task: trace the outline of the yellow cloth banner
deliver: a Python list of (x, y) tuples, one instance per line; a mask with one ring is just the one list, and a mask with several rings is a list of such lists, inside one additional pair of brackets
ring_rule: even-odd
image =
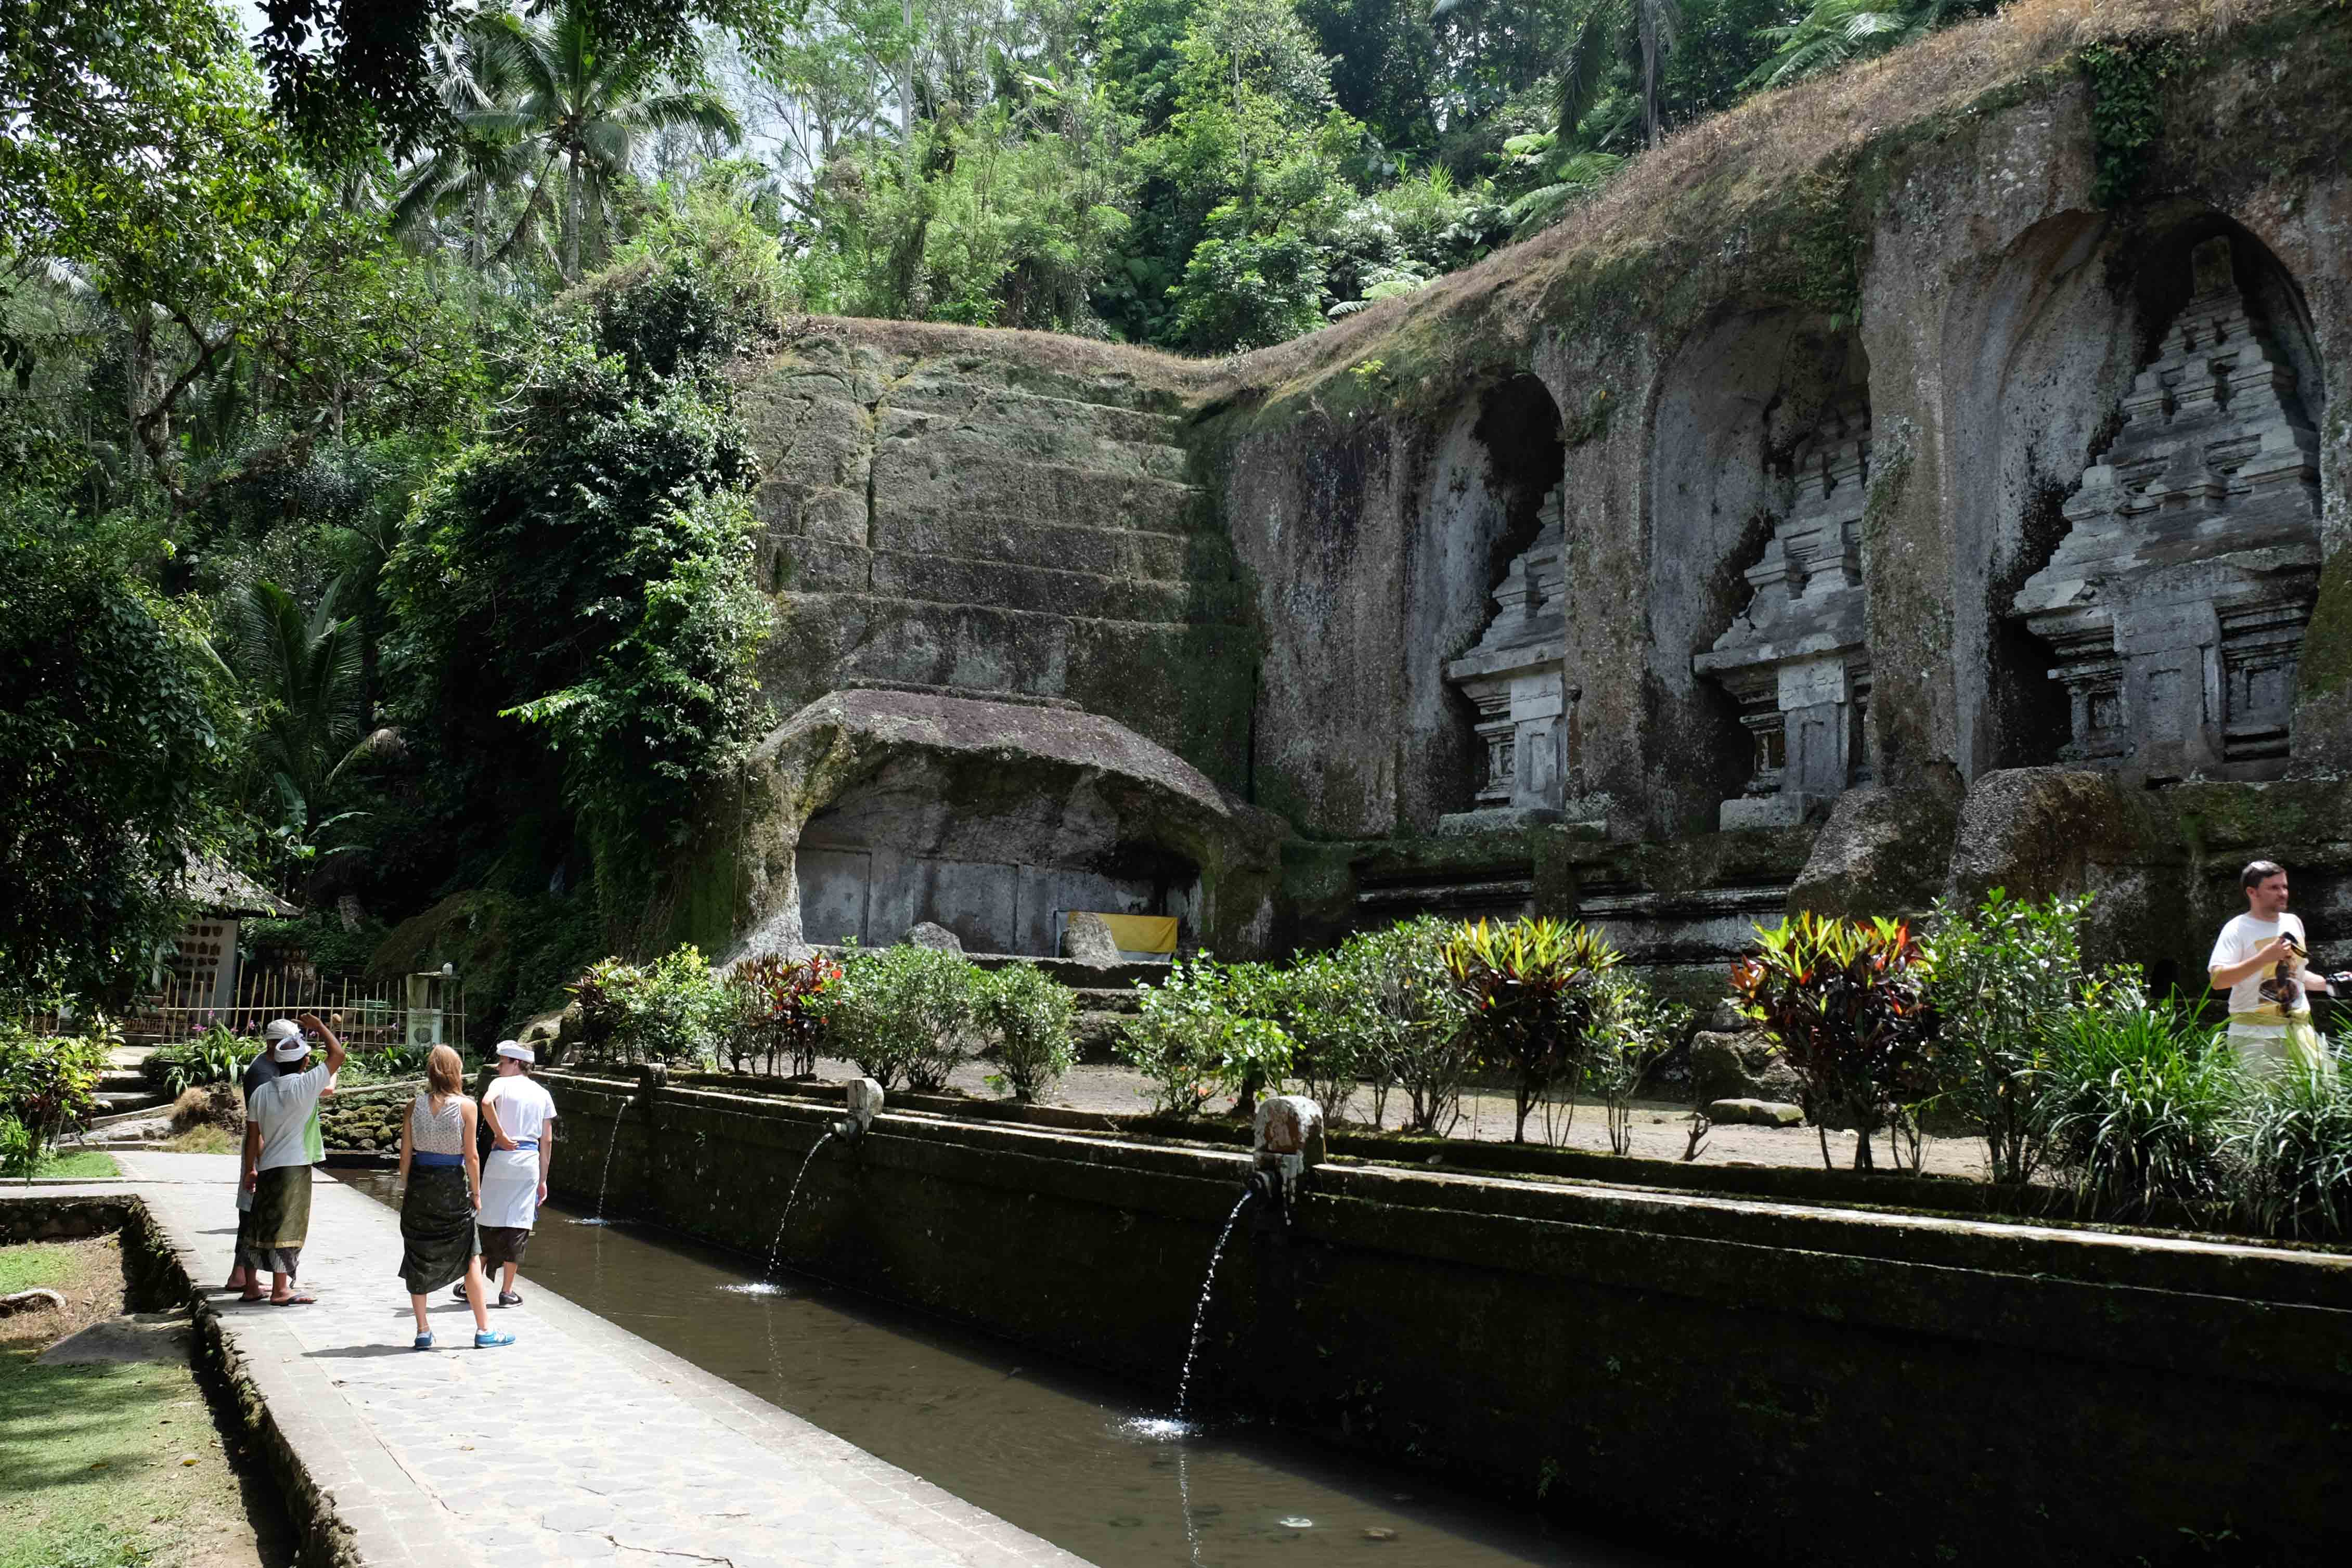
[(1127, 915), (1099, 914), (1096, 915), (1108, 926), (1118, 947), (1124, 951), (1172, 954), (1177, 947), (1178, 922), (1177, 917)]

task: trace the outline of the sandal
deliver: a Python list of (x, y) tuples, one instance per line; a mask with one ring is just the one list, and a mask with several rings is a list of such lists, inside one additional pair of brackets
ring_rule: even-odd
[(315, 1304), (317, 1297), (305, 1293), (296, 1293), (284, 1298), (270, 1297), (267, 1298), (271, 1305), (280, 1307)]
[(510, 1345), (517, 1342), (513, 1333), (499, 1332), (481, 1332), (474, 1336), (475, 1348), (488, 1348)]

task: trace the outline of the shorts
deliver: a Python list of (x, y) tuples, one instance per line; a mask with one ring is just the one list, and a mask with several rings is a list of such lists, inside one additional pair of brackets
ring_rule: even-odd
[(478, 1227), (480, 1244), (481, 1265), (485, 1271), (510, 1263), (520, 1268), (531, 1233), (530, 1227)]

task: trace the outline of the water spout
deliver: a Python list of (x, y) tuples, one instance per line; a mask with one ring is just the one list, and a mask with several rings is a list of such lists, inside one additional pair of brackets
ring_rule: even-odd
[(845, 1087), (845, 1100), (847, 1114), (833, 1123), (811, 1148), (793, 1181), (763, 1269), (763, 1276), (772, 1277), (776, 1270), (790, 1218), (805, 1177), (818, 1153), (829, 1143), (838, 1140), (846, 1145), (856, 1143), (868, 1129), (884, 1104), (884, 1092), (880, 1085), (869, 1077), (851, 1081)]
[(608, 1132), (606, 1157), (600, 1176), (595, 1215), (592, 1218), (575, 1219), (572, 1223), (581, 1225), (602, 1226), (608, 1223), (604, 1217), (605, 1200), (613, 1158), (617, 1147), (617, 1137), (622, 1118), (637, 1097), (635, 1093), (625, 1097), (616, 1110)]
[(1175, 1418), (1181, 1431), (1187, 1419), (1189, 1389), (1201, 1346), (1207, 1312), (1210, 1305), (1218, 1268), (1228, 1241), (1244, 1208), (1260, 1191), (1255, 1183), (1246, 1188), (1230, 1214), (1213, 1249), (1196, 1310), (1181, 1374)]
[(1255, 1169), (1249, 1181), (1253, 1190), (1262, 1192), (1288, 1227), (1307, 1170), (1322, 1162), (1325, 1144), (1321, 1108), (1311, 1099), (1302, 1096), (1276, 1096), (1260, 1103), (1254, 1121)]

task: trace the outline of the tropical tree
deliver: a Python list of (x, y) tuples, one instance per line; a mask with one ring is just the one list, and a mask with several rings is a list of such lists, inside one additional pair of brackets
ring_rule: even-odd
[[(1682, 24), (1683, 0), (1590, 0), (1557, 60), (1555, 117), (1558, 135), (1568, 139), (1598, 99), (1611, 67), (1631, 44), (1639, 46), (1639, 94), (1645, 147), (1655, 147), (1662, 134), (1659, 85), (1662, 62), (1674, 47)], [(1437, 0), (1431, 14), (1433, 22), (1488, 0)]]
[(1821, 0), (1791, 22), (1760, 30), (1774, 46), (1774, 51), (1742, 84), (1751, 89), (1782, 86), (1906, 44), (1951, 21), (1990, 11), (1990, 0)]
[(365, 716), (362, 651), (356, 617), (337, 617), (340, 580), (331, 583), (307, 614), (290, 592), (268, 580), (255, 581), (235, 603), (235, 636), (231, 663), (258, 703), (253, 738), (257, 759), (286, 810), (307, 832), (317, 829), (321, 803), (340, 765), (360, 737)]
[(627, 177), (646, 136), (669, 129), (688, 130), (730, 147), (741, 136), (734, 109), (721, 97), (699, 85), (700, 61), (610, 44), (597, 30), (597, 11), (584, 0), (566, 0), (562, 8), (540, 24), (504, 16), (480, 41), (483, 70), (512, 83), (516, 97), (510, 108), (484, 110), (468, 116), (466, 128), (482, 137), (507, 135), (539, 157), (541, 180), (559, 160), (564, 169), (561, 267), (567, 282), (579, 278), (583, 207), (601, 213)]
[[(406, 170), (392, 213), (394, 231), (412, 237), (436, 221), (462, 214), (465, 222), (465, 256), (469, 267), (482, 267), (495, 256), (506, 256), (530, 231), (544, 204), (532, 177), (547, 162), (527, 144), (513, 124), (520, 99), (494, 39), (504, 28), (495, 17), (476, 17), (464, 27), (436, 39), (432, 48), (434, 90), (446, 111), (447, 132), (428, 155)], [(493, 252), (488, 241), (491, 204), (499, 196), (522, 192), (521, 211), (509, 235)]]

